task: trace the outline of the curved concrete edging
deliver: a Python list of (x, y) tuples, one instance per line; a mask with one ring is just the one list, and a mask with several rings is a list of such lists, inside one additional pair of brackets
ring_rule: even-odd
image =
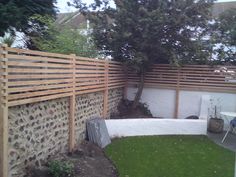
[(137, 136), (158, 135), (206, 135), (207, 133), (207, 120), (196, 120), (176, 119), (115, 119), (111, 120), (105, 120), (109, 135), (112, 138), (116, 137)]

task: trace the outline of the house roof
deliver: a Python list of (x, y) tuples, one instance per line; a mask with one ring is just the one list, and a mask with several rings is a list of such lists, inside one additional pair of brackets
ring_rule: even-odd
[(213, 17), (217, 17), (222, 13), (227, 10), (232, 8), (236, 8), (236, 1), (232, 1), (230, 2), (226, 2), (214, 3), (212, 10), (212, 13)]
[(63, 25), (69, 26), (74, 29), (83, 28), (86, 23), (86, 19), (84, 15), (83, 15), (77, 11), (76, 12), (68, 13), (61, 13), (57, 15), (56, 23), (60, 25), (65, 26)]

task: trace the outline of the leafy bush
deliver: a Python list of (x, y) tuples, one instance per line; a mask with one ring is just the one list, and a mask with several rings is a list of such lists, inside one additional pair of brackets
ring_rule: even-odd
[(54, 160), (49, 163), (49, 168), (50, 174), (54, 177), (73, 177), (74, 175), (74, 164), (70, 162), (64, 162), (56, 160)]

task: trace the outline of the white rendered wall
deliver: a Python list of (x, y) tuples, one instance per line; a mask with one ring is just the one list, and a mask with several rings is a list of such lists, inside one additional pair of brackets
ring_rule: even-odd
[(236, 112), (236, 94), (223, 93), (205, 92), (200, 92), (186, 91), (182, 91), (180, 92), (179, 103), (179, 113), (178, 117), (180, 118), (184, 118), (192, 114), (197, 116), (200, 110), (200, 106), (201, 96), (204, 95), (208, 95), (213, 99), (219, 99), (220, 101), (219, 105), (220, 103), (221, 110), (219, 111), (230, 112)]
[(158, 135), (206, 135), (207, 129), (207, 120), (199, 120), (169, 119), (113, 119), (109, 120), (105, 120), (109, 135), (112, 138), (116, 137), (137, 136)]
[[(152, 115), (156, 117), (173, 118), (175, 107), (175, 90), (159, 89), (148, 88), (144, 88), (142, 95), (141, 100), (142, 103), (146, 103), (151, 111)], [(133, 100), (137, 89), (133, 88), (128, 88), (127, 93), (127, 97), (129, 100)]]
[[(224, 93), (205, 92), (189, 91), (180, 91), (179, 100), (179, 111), (178, 118), (186, 118), (186, 117), (191, 115), (195, 115), (199, 116), (199, 115), (201, 100), (202, 95), (208, 95), (213, 99), (220, 99), (221, 101), (220, 100), (221, 111), (230, 112), (236, 112), (236, 94)], [(146, 103), (149, 107), (150, 110), (154, 117), (172, 118), (174, 117), (175, 103), (175, 90), (164, 89), (148, 88), (144, 88), (143, 93), (141, 98), (141, 102)], [(138, 89), (132, 88), (128, 88), (127, 95), (128, 100), (133, 100), (135, 94), (137, 90)]]

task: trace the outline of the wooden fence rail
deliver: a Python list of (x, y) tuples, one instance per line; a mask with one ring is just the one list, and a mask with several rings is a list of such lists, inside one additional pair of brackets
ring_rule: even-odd
[[(236, 93), (236, 66), (219, 66), (197, 65), (187, 65), (180, 67), (176, 67), (166, 64), (156, 64), (150, 71), (146, 73), (145, 78), (145, 87), (150, 87), (168, 89), (172, 89), (176, 90), (175, 116), (177, 118), (178, 113), (179, 97), (179, 91), (181, 90), (200, 91), (219, 92), (232, 93)], [(128, 72), (128, 85), (133, 86), (137, 85), (139, 82), (139, 78), (134, 72)]]
[[(178, 88), (182, 90), (210, 91), (221, 92), (229, 92), (236, 93), (236, 66), (224, 66), (229, 70), (219, 72), (219, 69), (223, 67), (221, 66), (195, 65), (185, 65), (181, 67), (175, 67), (170, 65), (164, 64), (155, 64), (151, 71), (146, 73), (145, 78), (145, 85), (149, 87), (153, 87), (166, 88), (174, 89)], [(139, 77), (135, 74), (129, 71), (128, 77), (128, 81), (129, 85), (136, 85), (139, 81)]]
[(122, 65), (118, 62), (87, 58), (74, 55), (67, 55), (59, 54), (12, 48), (3, 45), (0, 48), (0, 58), (1, 74), (0, 93), (1, 103), (0, 116), (1, 114), (0, 123), (0, 177), (7, 177), (8, 169), (8, 108), (14, 106), (59, 98), (68, 97), (70, 98), (70, 112), (69, 125), (70, 129), (69, 134), (69, 150), (72, 152), (75, 146), (75, 130), (74, 126), (75, 118), (75, 99), (76, 95), (96, 92), (101, 91), (104, 93), (103, 117), (107, 119), (108, 107), (108, 90), (110, 89), (121, 88), (125, 86), (125, 79)]
[[(12, 106), (36, 102), (65, 97), (70, 97), (70, 115), (69, 124), (70, 128), (69, 137), (69, 150), (73, 152), (75, 144), (75, 130), (74, 126), (75, 118), (75, 99), (76, 95), (96, 92), (101, 91), (104, 93), (103, 117), (106, 118), (108, 111), (108, 89), (121, 88), (130, 85), (137, 85), (139, 81), (139, 77), (134, 73), (128, 71), (128, 78), (125, 74), (127, 70), (118, 62), (79, 57), (75, 55), (66, 55), (28, 50), (12, 48), (5, 46), (0, 46), (0, 70), (1, 74), (0, 85), (0, 164), (0, 177), (8, 177), (8, 108)], [(216, 71), (221, 67), (217, 66), (212, 67), (204, 65), (186, 65), (182, 67), (175, 67), (163, 64), (154, 66), (151, 71), (146, 73), (145, 80), (145, 86), (159, 88), (172, 89), (176, 89), (176, 103), (175, 114), (177, 117), (178, 111), (179, 90), (189, 90), (204, 91), (223, 92), (236, 93), (236, 83), (234, 74), (236, 73), (236, 66), (228, 66), (228, 71), (224, 73)]]
[(5, 67), (8, 67), (8, 71), (3, 73), (8, 83), (7, 92), (8, 94), (6, 98), (9, 106), (13, 106), (47, 100), (75, 95), (95, 92), (100, 91), (104, 91), (107, 89), (123, 87), (125, 82), (121, 64), (117, 62), (86, 58), (73, 55), (66, 55), (34, 51), (18, 49), (7, 47), (5, 47), (3, 51), (7, 53), (4, 60), (7, 60)]

